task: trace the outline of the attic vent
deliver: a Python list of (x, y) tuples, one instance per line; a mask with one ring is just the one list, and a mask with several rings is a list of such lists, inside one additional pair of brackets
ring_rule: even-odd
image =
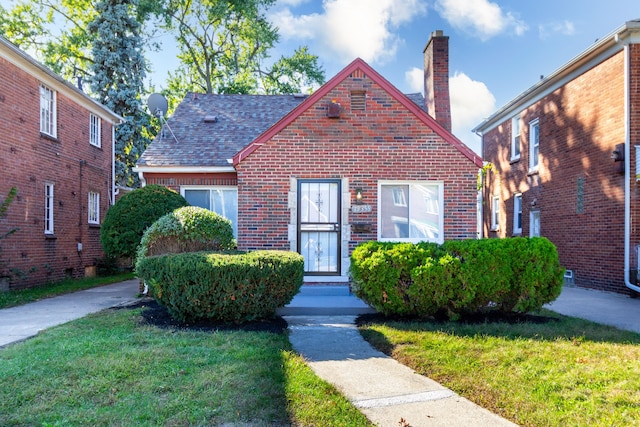
[(209, 115), (204, 117), (204, 123), (216, 123), (218, 120), (217, 116)]
[(351, 111), (365, 111), (366, 103), (366, 91), (351, 91)]

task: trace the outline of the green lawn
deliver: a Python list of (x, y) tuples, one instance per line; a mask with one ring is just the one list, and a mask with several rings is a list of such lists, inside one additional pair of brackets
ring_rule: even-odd
[(282, 426), (286, 425), (315, 426), (370, 426), (365, 417), (331, 386), (317, 378), (300, 357), (292, 351), (286, 335), (267, 332), (228, 331), (208, 332), (157, 328), (142, 322), (141, 308), (104, 311), (48, 330), (33, 338), (0, 350), (0, 425), (5, 426), (204, 426), (219, 425)]
[(415, 323), (395, 322), (375, 322), (360, 327), (362, 335), (376, 347), (423, 375), (433, 379), (478, 404), (522, 426), (640, 426), (640, 335), (545, 311), (543, 315), (557, 319), (542, 324), (534, 323), (509, 324), (505, 323), (466, 324), (419, 322)]

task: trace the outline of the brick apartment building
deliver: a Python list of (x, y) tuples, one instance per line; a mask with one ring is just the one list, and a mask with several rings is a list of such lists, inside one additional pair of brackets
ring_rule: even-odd
[(493, 164), (496, 170), (487, 174), (483, 191), (484, 209), (484, 236), (492, 237), (529, 236), (541, 235), (550, 239), (558, 248), (561, 263), (568, 270), (567, 278), (579, 286), (617, 292), (638, 291), (637, 276), (640, 239), (640, 168), (636, 151), (640, 145), (640, 20), (627, 22), (511, 101), (474, 129), (482, 134), (483, 159)]
[(305, 280), (309, 282), (342, 282), (348, 280), (349, 258), (354, 245), (367, 240), (413, 241), (475, 238), (477, 234), (477, 203), (476, 178), (481, 159), (450, 133), (450, 111), (448, 91), (448, 38), (438, 32), (433, 34), (425, 50), (425, 85), (428, 95), (436, 86), (441, 96), (425, 100), (420, 94), (404, 95), (361, 59), (355, 60), (310, 96), (224, 95), (188, 94), (168, 121), (165, 131), (149, 146), (139, 160), (137, 170), (143, 183), (164, 185), (180, 191), (191, 204), (209, 208), (232, 219), (240, 250), (275, 249), (299, 251), (305, 258)]
[(114, 190), (114, 160), (113, 127), (122, 119), (0, 36), (0, 200), (4, 200), (12, 187), (17, 187), (17, 196), (0, 222), (0, 236), (15, 228), (19, 231), (0, 241), (0, 287), (13, 289), (30, 287), (71, 277), (78, 277), (94, 272), (96, 261), (103, 256), (99, 238), (100, 222), (113, 200)]

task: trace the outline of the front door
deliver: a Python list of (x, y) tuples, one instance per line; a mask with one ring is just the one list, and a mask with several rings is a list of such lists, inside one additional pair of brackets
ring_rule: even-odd
[(298, 185), (298, 252), (304, 256), (305, 275), (340, 275), (341, 207), (340, 205), (341, 197), (340, 180), (299, 180)]

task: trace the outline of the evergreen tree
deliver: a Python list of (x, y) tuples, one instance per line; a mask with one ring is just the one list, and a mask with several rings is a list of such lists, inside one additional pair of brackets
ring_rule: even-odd
[(125, 186), (138, 187), (138, 176), (132, 172), (132, 168), (149, 143), (150, 126), (149, 117), (143, 110), (141, 96), (144, 92), (144, 80), (146, 73), (146, 65), (143, 54), (143, 41), (140, 35), (140, 24), (135, 18), (137, 0), (103, 0), (96, 4), (97, 17), (88, 25), (87, 30), (95, 37), (92, 48), (93, 62), (92, 67), (91, 90), (98, 101), (123, 117), (126, 121), (115, 128), (116, 184)]

